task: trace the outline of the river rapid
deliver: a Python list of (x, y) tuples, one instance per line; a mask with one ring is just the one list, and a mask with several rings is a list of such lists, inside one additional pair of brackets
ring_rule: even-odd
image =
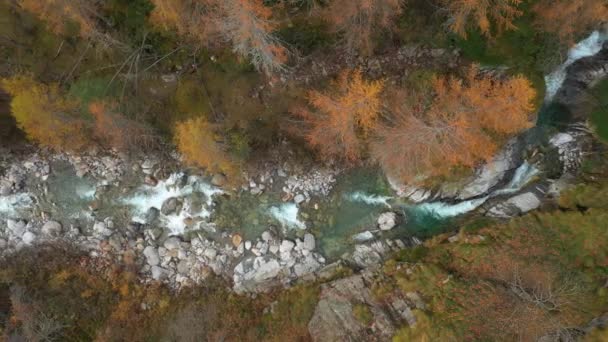
[[(93, 234), (97, 240), (112, 238), (115, 227), (137, 227), (145, 232), (144, 240), (157, 241), (139, 245), (135, 238), (117, 243), (142, 250), (148, 264), (141, 271), (151, 273), (154, 279), (183, 271), (171, 271), (170, 264), (176, 269), (186, 259), (193, 268), (197, 261), (173, 256), (165, 263), (163, 253), (171, 250), (166, 241), (174, 236), (192, 245), (193, 255), (201, 255), (215, 272), (234, 275), (235, 283), (276, 277), (284, 269), (298, 277), (306, 273), (302, 267), (316, 271), (325, 264), (348, 256), (361, 245), (377, 240), (395, 239), (404, 245), (453, 228), (456, 220), (463, 215), (474, 212), (498, 199), (508, 199), (542, 178), (543, 171), (536, 165), (520, 158), (517, 165), (506, 168), (498, 180), (485, 182), (490, 184), (467, 195), (446, 196), (440, 193), (399, 186), (387, 181), (378, 169), (362, 169), (343, 171), (323, 168), (294, 172), (282, 167), (269, 170), (260, 177), (251, 177), (248, 184), (238, 189), (224, 187), (210, 176), (187, 170), (164, 168), (161, 161), (145, 158), (135, 163), (110, 160), (99, 162), (98, 172), (78, 172), (79, 158), (72, 156), (40, 157), (23, 166), (25, 174), (22, 191), (0, 190), (0, 218), (7, 223), (0, 248), (10, 240), (16, 223), (23, 222), (23, 231), (15, 244), (16, 248), (35, 243), (38, 234), (33, 227), (51, 218), (61, 223), (64, 231), (80, 230), (80, 234)], [(605, 34), (594, 32), (570, 50), (566, 61), (546, 77), (546, 104), (551, 102), (567, 79), (569, 67), (582, 59), (599, 53), (607, 39)], [(394, 222), (388, 230), (377, 222), (382, 213), (393, 213)], [(103, 168), (120, 170), (113, 177), (104, 176)], [(11, 182), (11, 165), (3, 165), (8, 172), (3, 182)], [(214, 263), (224, 252), (227, 256), (218, 267)], [(483, 169), (477, 173), (477, 178), (485, 178)], [(157, 249), (153, 252), (145, 253), (151, 245)], [(26, 240), (24, 234), (31, 231), (33, 236)], [(295, 241), (293, 246), (285, 241)], [(276, 257), (268, 257), (272, 251)]]

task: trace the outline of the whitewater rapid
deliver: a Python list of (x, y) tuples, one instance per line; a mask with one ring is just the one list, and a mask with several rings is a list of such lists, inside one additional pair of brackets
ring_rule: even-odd
[(578, 43), (569, 50), (567, 60), (554, 71), (545, 77), (546, 89), (546, 101), (551, 100), (558, 92), (566, 78), (567, 74), (567, 68), (576, 61), (583, 58), (592, 56), (600, 52), (604, 44), (608, 39), (608, 35), (595, 30), (590, 36)]

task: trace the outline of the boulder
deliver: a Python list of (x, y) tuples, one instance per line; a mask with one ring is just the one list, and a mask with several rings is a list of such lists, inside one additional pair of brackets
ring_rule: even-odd
[(157, 248), (156, 248), (152, 246), (148, 246), (144, 249), (143, 253), (146, 259), (146, 261), (149, 265), (154, 266), (159, 265), (160, 261), (160, 259)]
[(306, 199), (306, 197), (305, 196), (301, 194), (297, 194), (294, 198), (294, 202), (297, 204), (299, 204), (303, 203)]
[(36, 236), (34, 233), (27, 231), (29, 232), (25, 232), (22, 237), (22, 240), (24, 244), (29, 245), (33, 243), (36, 238)]
[(170, 215), (174, 213), (178, 210), (179, 204), (180, 204), (178, 199), (174, 197), (171, 197), (164, 201), (161, 207), (161, 213), (164, 215)]
[(96, 234), (103, 236), (108, 236), (112, 235), (112, 231), (106, 227), (108, 226), (103, 222), (99, 221), (94, 224), (93, 229)]
[(379, 228), (384, 231), (389, 230), (390, 230), (396, 226), (398, 222), (398, 218), (396, 213), (390, 212), (385, 212), (380, 215), (377, 221), (378, 225)]
[(357, 242), (363, 242), (368, 241), (374, 239), (374, 236), (372, 232), (370, 231), (364, 231), (353, 236), (353, 240)]
[(169, 273), (168, 270), (165, 269), (159, 266), (153, 266), (152, 265), (151, 270), (152, 279), (159, 281), (163, 280), (168, 277)]
[(316, 247), (315, 237), (311, 234), (310, 233), (306, 233), (304, 236), (303, 244), (303, 248), (310, 251), (314, 250)]
[(181, 242), (179, 238), (175, 237), (170, 237), (164, 241), (163, 245), (166, 249), (170, 251), (172, 250), (176, 250), (180, 248), (180, 244)]
[(488, 216), (502, 218), (510, 218), (536, 209), (541, 206), (541, 201), (537, 195), (531, 192), (526, 192), (515, 196), (502, 203), (500, 203), (491, 208), (487, 213)]
[(7, 227), (10, 232), (15, 236), (20, 237), (25, 233), (26, 225), (25, 221), (19, 220), (8, 219), (7, 222)]
[(283, 240), (279, 248), (280, 252), (283, 253), (288, 253), (292, 251), (295, 246), (295, 244), (293, 241), (287, 240)]
[(50, 236), (58, 236), (62, 231), (62, 226), (59, 222), (53, 221), (47, 221), (42, 227), (41, 229), (43, 234)]

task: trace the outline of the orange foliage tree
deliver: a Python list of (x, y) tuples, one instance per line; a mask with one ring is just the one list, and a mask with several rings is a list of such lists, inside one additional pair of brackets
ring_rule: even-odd
[(95, 121), (93, 133), (95, 137), (104, 146), (124, 151), (140, 149), (149, 149), (157, 144), (157, 136), (153, 134), (152, 130), (144, 125), (129, 119), (118, 113), (113, 110), (115, 106), (101, 101), (97, 101), (89, 104), (89, 110)]
[(257, 69), (267, 73), (271, 73), (282, 70), (284, 64), (287, 58), (286, 50), (271, 32), (277, 27), (271, 19), (272, 13), (271, 9), (265, 6), (261, 0), (195, 0), (191, 1), (181, 0), (152, 0), (156, 7), (152, 13), (152, 21), (166, 29), (176, 29), (179, 34), (191, 37), (209, 45), (218, 37), (230, 42), (235, 53), (242, 57), (248, 58)]
[(608, 3), (604, 0), (541, 0), (534, 5), (533, 9), (536, 15), (535, 23), (542, 30), (556, 34), (564, 41), (568, 43), (573, 43), (577, 36), (591, 29), (600, 22), (608, 20)]
[(12, 96), (11, 105), (11, 111), (19, 126), (26, 134), (28, 138), (44, 146), (61, 150), (78, 150), (84, 148), (89, 142), (86, 123), (75, 115), (78, 109), (78, 103), (65, 98), (56, 84), (47, 85), (37, 82), (29, 76), (17, 76), (10, 79), (5, 79), (0, 82), (4, 89)]
[(450, 18), (448, 23), (451, 30), (457, 34), (466, 38), (468, 28), (473, 27), (478, 28), (485, 36), (491, 36), (493, 27), (499, 32), (505, 30), (512, 30), (516, 28), (512, 22), (524, 13), (517, 8), (522, 2), (522, 0), (444, 0), (445, 8), (449, 14)]
[(46, 22), (52, 32), (59, 34), (66, 34), (70, 24), (77, 24), (79, 29), (79, 35), (86, 38), (90, 37), (96, 32), (95, 15), (99, 1), (95, 0), (17, 0), (17, 3), (24, 9), (34, 14)]
[(384, 81), (368, 81), (363, 78), (359, 70), (342, 72), (329, 92), (323, 93), (316, 91), (310, 91), (308, 95), (309, 104), (315, 109), (311, 111), (304, 108), (298, 108), (292, 112), (303, 119), (309, 127), (305, 137), (310, 146), (320, 151), (321, 155), (345, 160), (351, 162), (355, 162), (361, 159), (363, 148), (362, 139), (366, 137), (375, 125), (382, 106), (380, 96), (384, 86)]
[(530, 126), (529, 115), (533, 109), (533, 101), (536, 95), (531, 83), (526, 79), (520, 76), (504, 81), (494, 80), (487, 76), (476, 77), (477, 69), (473, 67), (464, 80), (450, 78), (433, 80), (434, 97), (429, 101), (421, 96), (414, 97), (413, 104), (403, 104), (394, 108), (394, 117), (390, 122), (379, 125), (377, 132), (378, 140), (371, 144), (371, 155), (380, 163), (387, 173), (402, 181), (411, 182), (419, 175), (432, 176), (446, 175), (455, 166), (473, 167), (480, 161), (491, 159), (497, 148), (497, 140), (518, 132)]
[(207, 169), (212, 172), (222, 172), (228, 175), (233, 175), (235, 171), (234, 163), (227, 153), (226, 149), (218, 140), (211, 124), (202, 117), (179, 122), (176, 126), (174, 136), (175, 141), (178, 149), (188, 163)]
[(370, 53), (373, 46), (373, 34), (389, 28), (393, 25), (393, 19), (401, 14), (403, 7), (403, 0), (332, 0), (324, 12), (324, 16), (331, 25), (334, 31), (342, 33), (344, 38), (347, 49), (352, 52), (357, 51), (366, 53)]
[(215, 33), (217, 29), (217, 25), (212, 21), (213, 0), (151, 0), (155, 7), (150, 16), (151, 23), (161, 27), (165, 30), (176, 30), (178, 34), (192, 38), (203, 42), (208, 43)]

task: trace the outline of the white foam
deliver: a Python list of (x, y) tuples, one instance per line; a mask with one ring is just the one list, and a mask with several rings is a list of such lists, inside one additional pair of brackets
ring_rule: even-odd
[[(207, 207), (212, 205), (212, 197), (224, 192), (220, 189), (212, 186), (199, 177), (195, 176), (189, 176), (184, 185), (180, 187), (180, 184), (186, 174), (180, 172), (172, 174), (165, 180), (161, 181), (155, 186), (144, 185), (137, 190), (134, 195), (121, 201), (131, 206), (134, 214), (133, 221), (141, 223), (145, 223), (145, 216), (151, 208), (161, 209), (163, 203), (170, 198), (186, 198), (195, 193), (201, 193), (205, 195)], [(175, 214), (167, 215), (160, 214), (160, 220), (163, 225), (170, 230), (173, 235), (182, 234), (186, 227), (185, 220), (191, 218), (204, 218), (209, 217), (211, 213), (207, 209), (203, 208), (197, 212), (191, 212), (188, 201), (185, 200), (181, 211)]]
[(442, 202), (438, 202), (424, 203), (417, 206), (417, 209), (430, 213), (439, 218), (448, 218), (453, 217), (464, 214), (473, 210), (480, 206), (488, 200), (489, 196), (487, 196), (482, 198), (466, 201), (455, 204), (451, 204)]
[(390, 208), (392, 206), (387, 202), (392, 199), (392, 197), (369, 194), (363, 192), (357, 191), (358, 192), (351, 193), (344, 196), (347, 200), (355, 202), (360, 202), (365, 203), (371, 205), (382, 205)]
[(299, 209), (295, 203), (288, 203), (277, 206), (271, 207), (269, 211), (272, 217), (273, 217), (283, 225), (283, 227), (290, 228), (306, 229), (306, 224), (298, 219), (298, 213)]
[(566, 78), (567, 74), (566, 70), (568, 66), (580, 59), (594, 55), (601, 51), (604, 42), (606, 41), (607, 37), (598, 31), (594, 31), (591, 35), (574, 46), (569, 51), (567, 60), (553, 72), (545, 77), (546, 89), (546, 99), (551, 100), (558, 92)]
[(15, 215), (19, 209), (26, 209), (30, 207), (33, 203), (31, 198), (29, 194), (25, 193), (19, 193), (6, 196), (0, 196), (0, 214), (6, 215), (11, 217)]
[(496, 191), (491, 194), (494, 196), (506, 194), (510, 194), (518, 191), (531, 181), (533, 177), (537, 175), (540, 171), (526, 161), (519, 167), (516, 171), (513, 177), (509, 183), (502, 189)]

